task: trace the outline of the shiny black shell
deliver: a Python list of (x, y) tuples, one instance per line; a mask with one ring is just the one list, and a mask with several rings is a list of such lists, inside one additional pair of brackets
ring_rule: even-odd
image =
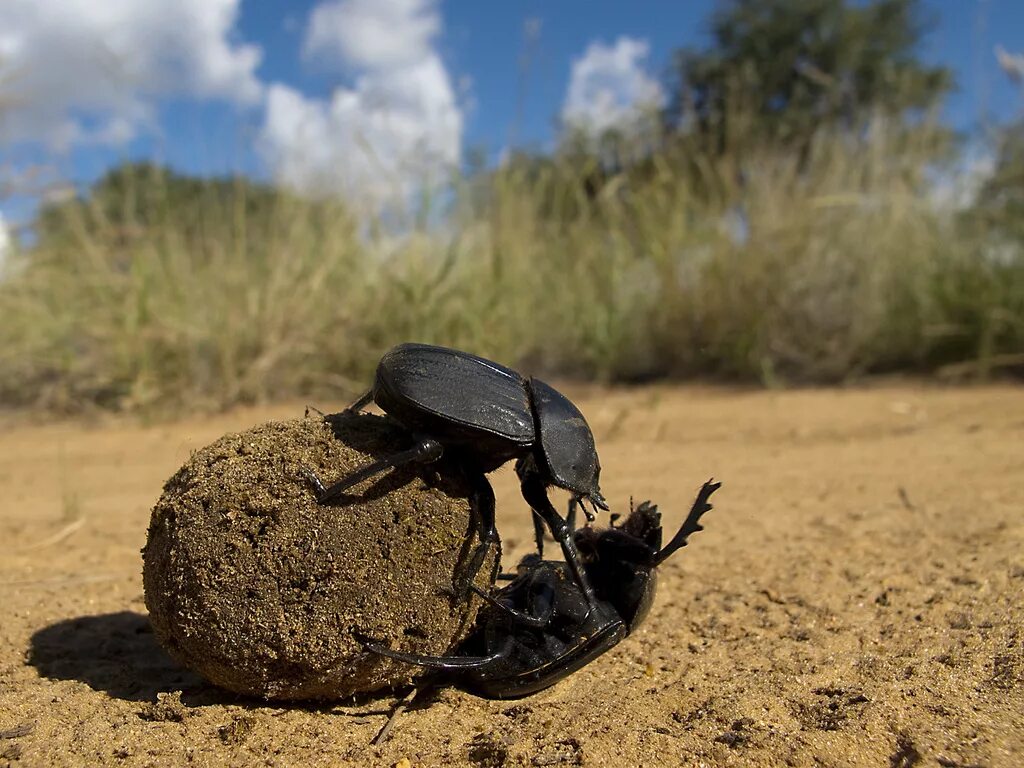
[(570, 400), (546, 383), (536, 378), (531, 378), (530, 383), (541, 450), (552, 480), (556, 485), (582, 495), (588, 495), (598, 492), (600, 468), (596, 447), (592, 432), (581, 412)]
[(465, 679), (467, 687), (479, 695), (497, 699), (512, 699), (527, 696), (549, 687), (585, 666), (619, 643), (629, 632), (629, 626), (616, 616), (610, 603), (601, 601), (594, 610), (589, 610), (564, 563), (540, 560), (495, 596), (535, 615), (537, 598), (550, 603), (551, 618), (542, 629), (512, 628), (495, 609), (485, 608), (481, 621), (485, 628), (475, 640), (483, 645), (478, 650), (487, 654), (511, 642), (508, 655), (485, 670), (470, 672)]
[(448, 447), (472, 447), (477, 454), (487, 457), (487, 466), (493, 470), (533, 445), (535, 440), (534, 420), (525, 379), (518, 373), (502, 365), (462, 351), (418, 343), (405, 343), (395, 347), (383, 356), (378, 365), (373, 390), (374, 402), (412, 431), (434, 436)]
[(581, 495), (598, 493), (599, 465), (594, 438), (581, 412), (571, 401), (548, 384), (536, 378), (528, 380), (515, 371), (490, 360), (458, 350), (419, 343), (403, 343), (386, 352), (378, 364), (372, 392), (375, 403), (411, 431), (433, 437), (447, 448), (472, 453), (483, 471), (490, 472), (509, 461), (534, 450), (551, 483)]

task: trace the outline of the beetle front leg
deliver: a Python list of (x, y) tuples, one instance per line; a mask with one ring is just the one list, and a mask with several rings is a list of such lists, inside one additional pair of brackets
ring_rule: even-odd
[[(574, 497), (569, 500), (566, 520), (571, 536), (577, 529), (577, 517), (576, 515), (577, 507), (583, 508), (589, 522), (592, 522), (594, 518), (593, 513), (586, 509), (578, 498)], [(543, 558), (543, 547), (546, 528), (544, 519), (538, 513), (534, 512), (532, 516), (535, 540), (538, 554)]]
[(699, 522), (702, 515), (713, 508), (709, 501), (712, 494), (721, 487), (721, 483), (717, 483), (712, 479), (704, 483), (697, 496), (686, 519), (680, 529), (669, 543), (662, 548), (655, 556), (655, 563), (659, 564), (677, 550), (687, 545), (688, 538), (691, 534), (704, 530)]
[(520, 474), (522, 494), (529, 505), (547, 524), (554, 538), (561, 546), (565, 560), (572, 573), (574, 580), (586, 598), (589, 607), (593, 609), (597, 607), (596, 598), (587, 578), (569, 525), (558, 513), (549, 500), (546, 487), (540, 475), (533, 471), (526, 470)]

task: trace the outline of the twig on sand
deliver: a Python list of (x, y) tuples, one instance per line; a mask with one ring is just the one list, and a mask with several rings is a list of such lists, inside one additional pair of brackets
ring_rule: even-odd
[(407, 695), (397, 702), (388, 720), (371, 742), (372, 745), (377, 745), (383, 743), (390, 735), (398, 719), (406, 710), (416, 697), (425, 688), (421, 687), (414, 687)]
[(40, 541), (27, 545), (21, 549), (26, 552), (41, 549), (54, 545), (63, 541), (71, 536), (81, 529), (86, 524), (86, 517), (79, 517), (71, 522), (49, 537)]
[(909, 511), (916, 511), (917, 507), (910, 499), (909, 495), (903, 486), (898, 486), (897, 491), (900, 500), (904, 508)]

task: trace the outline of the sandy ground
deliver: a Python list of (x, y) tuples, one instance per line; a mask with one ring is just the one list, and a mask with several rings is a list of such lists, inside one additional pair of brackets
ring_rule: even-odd
[[(322, 707), (272, 706), (219, 691), (170, 661), (153, 640), (143, 604), (140, 556), (151, 508), (165, 480), (195, 448), (264, 420), (300, 415), (301, 404), (164, 425), (9, 427), (0, 442), (0, 765), (389, 765), (559, 766), (568, 765), (1021, 766), (1024, 754), (1024, 389), (1009, 387), (946, 390), (897, 385), (858, 391), (738, 392), (689, 388), (573, 391), (596, 433), (604, 470), (603, 487), (614, 508), (626, 509), (630, 497), (656, 500), (674, 531), (701, 482), (712, 476), (724, 482), (703, 532), (663, 567), (659, 598), (646, 625), (577, 675), (540, 694), (514, 702), (487, 701), (449, 688), (418, 704), (399, 721), (394, 737), (379, 747), (368, 746), (394, 700), (389, 696)], [(530, 522), (509, 469), (495, 477), (507, 563), (529, 550)]]

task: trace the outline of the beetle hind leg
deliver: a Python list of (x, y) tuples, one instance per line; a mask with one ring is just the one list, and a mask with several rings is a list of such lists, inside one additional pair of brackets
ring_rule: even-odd
[[(339, 412), (327, 414), (323, 414), (317, 409), (313, 409), (320, 413), (326, 422), (330, 423), (356, 416), (374, 399), (373, 390), (371, 389), (362, 394), (351, 404)], [(307, 416), (309, 409), (307, 405)]]
[(495, 497), (492, 487), (483, 472), (466, 468), (466, 476), (472, 487), (469, 500), (474, 523), (479, 539), (466, 565), (460, 565), (453, 584), (455, 596), (460, 601), (468, 600), (476, 578), (490, 549), (498, 540), (495, 521)]
[(437, 441), (430, 438), (424, 438), (413, 448), (373, 462), (326, 488), (320, 485), (313, 484), (318, 494), (317, 500), (319, 504), (326, 504), (342, 496), (346, 490), (362, 481), (391, 468), (398, 468), (414, 463), (430, 463), (439, 459), (443, 453), (443, 448)]

